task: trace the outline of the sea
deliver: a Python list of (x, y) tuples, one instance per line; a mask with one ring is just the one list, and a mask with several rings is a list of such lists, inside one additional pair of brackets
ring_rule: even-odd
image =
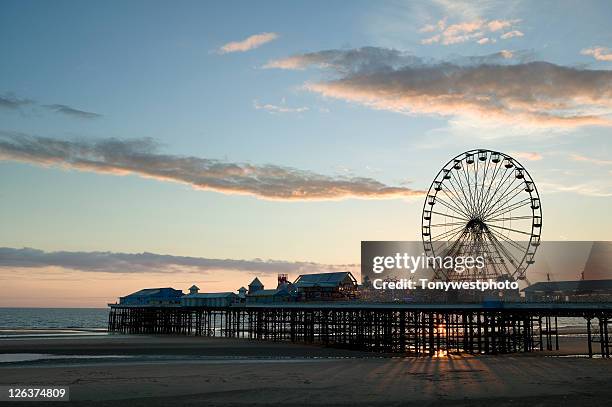
[(67, 335), (97, 335), (106, 334), (109, 309), (105, 308), (0, 308), (0, 337)]

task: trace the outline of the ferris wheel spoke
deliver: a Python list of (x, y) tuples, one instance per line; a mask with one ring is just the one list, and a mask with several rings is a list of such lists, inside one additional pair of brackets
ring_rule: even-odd
[(464, 208), (467, 214), (469, 212), (468, 208), (464, 206), (464, 202), (460, 199), (454, 194), (451, 195), (451, 191), (443, 188), (442, 191), (449, 199), (453, 204), (459, 208)]
[[(468, 208), (467, 199), (463, 200), (459, 197), (459, 193), (457, 191), (455, 187), (455, 184), (451, 181), (454, 176), (453, 174), (449, 180), (449, 183), (451, 186), (457, 198), (457, 200), (466, 211), (466, 213), (470, 213), (470, 209)], [(465, 197), (465, 194), (461, 188), (460, 189)]]
[[(519, 184), (509, 191), (500, 197), (499, 201), (495, 204), (486, 210), (487, 211), (482, 215), (485, 219), (489, 212), (504, 205), (508, 205), (516, 196), (523, 192), (523, 186), (521, 181)], [(510, 198), (506, 199), (511, 194), (515, 193)]]
[(461, 226), (448, 231), (446, 231), (430, 238), (432, 239), (430, 240), (437, 240), (441, 238), (445, 238), (449, 236), (453, 236), (457, 231), (461, 232), (464, 228), (465, 227)]
[(494, 206), (500, 202), (500, 198), (511, 186), (514, 182), (514, 179), (508, 185), (508, 181), (512, 173), (506, 171), (505, 175), (494, 192), (489, 198), (487, 202), (483, 206), (483, 213), (489, 210), (493, 206)]
[(480, 193), (480, 201), (482, 201), (484, 196), (485, 182), (486, 182), (488, 170), (490, 166), (491, 161), (491, 157), (489, 156), (485, 167), (482, 179), (482, 187)]
[[(479, 182), (479, 175), (481, 175), (481, 179), (483, 178), (484, 172), (484, 167), (481, 171), (481, 166), (486, 166), (486, 164), (480, 165), (480, 160), (476, 160), (475, 183), (474, 188), (475, 192), (476, 202), (481, 202), (481, 198), (482, 190), (480, 187)], [(487, 158), (487, 164), (488, 162), (488, 156)], [(482, 172), (483, 174), (480, 173)]]
[(474, 173), (474, 201), (475, 203), (479, 202), (478, 197), (478, 178), (479, 164), (480, 160), (476, 159), (474, 163), (475, 170)]
[(512, 266), (517, 268), (520, 264), (519, 260), (504, 246), (502, 242), (500, 242), (495, 234), (492, 234), (493, 239), (496, 244), (498, 249), (503, 253), (506, 258), (510, 260)]
[(533, 216), (529, 215), (531, 216), (518, 216), (503, 218), (486, 219), (486, 223), (493, 222), (502, 222), (514, 220), (522, 220), (533, 219)]
[(439, 256), (442, 257), (446, 256), (446, 254), (448, 251), (448, 241), (442, 241), (444, 242), (440, 242), (439, 246), (434, 250), (434, 253), (438, 253)]
[(468, 218), (463, 218), (446, 214), (445, 214), (441, 212), (433, 211), (429, 211), (433, 214), (437, 214), (442, 216), (449, 217), (455, 219), (462, 220), (467, 222), (468, 220)]
[(515, 203), (508, 207), (502, 208), (494, 212), (489, 213), (488, 216), (499, 216), (504, 214), (518, 209), (524, 206), (529, 205), (530, 205), (532, 201), (531, 198), (527, 198), (523, 200)]
[(515, 248), (520, 251), (527, 251), (528, 247), (520, 245), (519, 243), (515, 241), (510, 239), (501, 233), (498, 232), (492, 229), (488, 230), (493, 233), (496, 237), (501, 238), (502, 240)]
[[(494, 235), (489, 232), (485, 232), (487, 237), (491, 242), (494, 250), (500, 260), (500, 264), (502, 265), (506, 272), (506, 274), (511, 274), (505, 261), (504, 260), (505, 256), (502, 257), (503, 249), (504, 249)], [(493, 263), (495, 268), (496, 263)], [(501, 254), (500, 252), (501, 249)]]
[(466, 165), (462, 165), (462, 172), (466, 181), (466, 188), (467, 188), (470, 201), (470, 205), (472, 209), (472, 212), (474, 212), (476, 205), (474, 198), (472, 194), (472, 190), (471, 189), (469, 176), (466, 170), (467, 163)]
[(450, 246), (447, 251), (442, 253), (441, 257), (451, 256), (456, 256), (457, 247), (459, 247), (461, 243), (461, 242), (465, 237), (465, 230), (461, 230), (460, 232), (455, 235), (459, 235), (459, 237), (455, 240), (451, 242), (453, 242)]
[(497, 186), (493, 193), (489, 198), (488, 196), (488, 200), (484, 202), (483, 207), (487, 208), (493, 202), (495, 202), (495, 198), (497, 194), (512, 173), (512, 172), (508, 173), (508, 169), (506, 168), (500, 182)]
[(468, 216), (467, 213), (464, 212), (458, 208), (453, 205), (446, 202), (440, 198), (438, 197), (436, 197), (436, 202), (438, 202), (457, 213), (462, 214), (466, 216)]
[(465, 199), (465, 203), (464, 205), (467, 209), (467, 213), (469, 213), (473, 212), (473, 207), (471, 206), (471, 202), (469, 198), (468, 198), (460, 178), (459, 176), (455, 176), (455, 175), (451, 170), (451, 175), (454, 180), (458, 183), (458, 187), (459, 189), (462, 193)]
[(506, 208), (511, 206), (518, 201), (512, 202), (513, 199), (523, 192), (521, 187), (520, 186), (519, 190), (515, 191), (515, 194), (504, 202), (503, 204), (493, 206), (488, 212), (483, 215), (483, 218), (486, 219), (489, 214), (489, 212), (493, 211), (497, 209), (501, 209), (505, 206)]
[(492, 186), (497, 174), (498, 174), (503, 166), (500, 165), (501, 161), (497, 162), (499, 163), (496, 163), (487, 188), (487, 191), (484, 196), (482, 200), (482, 202), (487, 202), (488, 200), (489, 195)]
[(465, 226), (466, 224), (466, 222), (454, 222), (452, 223), (447, 223), (433, 224), (429, 225), (431, 228), (436, 227), (447, 227), (460, 225)]
[[(503, 202), (503, 199), (507, 191), (515, 184), (516, 180), (515, 178), (511, 183), (507, 185), (503, 191), (497, 198), (492, 200), (484, 207), (482, 215), (484, 218), (484, 214), (492, 208), (499, 204)], [(516, 187), (512, 188), (515, 189)]]
[(490, 227), (501, 229), (518, 233), (530, 236), (532, 236), (532, 233), (528, 233), (523, 231), (511, 228), (508, 228), (496, 225), (487, 225)]

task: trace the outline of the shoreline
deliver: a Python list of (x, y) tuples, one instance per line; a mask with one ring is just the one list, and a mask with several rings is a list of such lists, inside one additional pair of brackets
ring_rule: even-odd
[[(489, 355), (454, 355), (442, 357), (405, 357), (289, 343), (220, 338), (124, 335), (101, 338), (38, 340), (2, 339), (2, 352), (11, 354), (44, 352), (53, 355), (73, 354), (82, 358), (0, 364), (0, 385), (20, 386), (37, 385), (69, 386), (72, 404), (87, 406), (134, 406), (201, 405), (224, 406), (279, 405), (283, 404), (347, 406), (400, 405), (486, 406), (494, 402), (497, 406), (522, 405), (556, 406), (570, 403), (577, 406), (600, 405), (612, 396), (612, 389), (607, 385), (612, 379), (611, 360), (564, 357), (556, 352), (536, 352), (521, 354)], [(98, 360), (89, 359), (90, 355), (98, 355)]]

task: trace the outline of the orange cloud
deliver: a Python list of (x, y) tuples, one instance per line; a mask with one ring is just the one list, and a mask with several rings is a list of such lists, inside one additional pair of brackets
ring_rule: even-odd
[(543, 158), (542, 154), (535, 152), (515, 152), (511, 154), (515, 157), (530, 161), (538, 161), (542, 159)]
[(157, 145), (150, 139), (123, 140), (115, 139), (104, 139), (96, 141), (69, 141), (14, 133), (0, 132), (0, 160), (11, 160), (46, 166), (56, 165), (71, 169), (117, 175), (136, 175), (157, 180), (184, 183), (196, 189), (210, 190), (223, 193), (251, 195), (262, 199), (290, 201), (301, 200), (335, 200), (349, 198), (374, 199), (384, 199), (423, 195), (424, 191), (401, 187), (390, 186), (376, 180), (364, 177), (333, 177), (288, 167), (227, 162), (190, 156), (167, 155), (156, 152)]
[(455, 62), (427, 63), (417, 57), (405, 55), (398, 51), (379, 48), (361, 48), (354, 50), (329, 50), (290, 57), (292, 65), (301, 69), (311, 65), (335, 71), (339, 75), (336, 79), (320, 82), (309, 82), (304, 85), (304, 89), (329, 97), (359, 103), (375, 109), (387, 110), (407, 114), (439, 115), (451, 117), (468, 117), (477, 121), (525, 127), (554, 128), (570, 128), (582, 126), (612, 126), (612, 71), (566, 67), (546, 62), (512, 62), (524, 59), (524, 53), (507, 51), (481, 57), (466, 57)]
[(514, 31), (507, 32), (500, 36), (501, 39), (509, 39), (515, 37), (521, 37), (525, 35), (520, 31), (516, 30), (512, 30)]
[(612, 165), (612, 160), (599, 159), (597, 158), (589, 157), (577, 154), (573, 154), (569, 156), (572, 160), (577, 161), (586, 162), (598, 165)]
[[(421, 44), (428, 45), (438, 43), (445, 45), (449, 45), (467, 42), (473, 40), (482, 45), (489, 42), (495, 42), (494, 38), (487, 38), (486, 35), (505, 29), (510, 28), (517, 24), (520, 20), (519, 19), (507, 20), (502, 20), (498, 19), (492, 20), (484, 20), (480, 19), (447, 25), (445, 19), (435, 24), (429, 24), (421, 28), (418, 32), (425, 33), (434, 33), (429, 37), (421, 40)], [(523, 36), (522, 32), (514, 30), (501, 36), (502, 39), (510, 38), (514, 36)]]
[(596, 60), (603, 61), (612, 61), (612, 50), (599, 46), (588, 48), (582, 50), (580, 54), (593, 56)]
[(219, 48), (219, 53), (223, 54), (227, 53), (240, 52), (244, 52), (252, 49), (257, 48), (264, 44), (274, 40), (278, 38), (278, 34), (271, 32), (263, 32), (265, 33), (256, 34), (249, 37), (241, 41), (231, 42), (224, 45)]

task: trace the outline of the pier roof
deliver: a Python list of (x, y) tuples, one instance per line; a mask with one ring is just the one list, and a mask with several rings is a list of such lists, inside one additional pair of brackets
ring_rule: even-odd
[(185, 295), (184, 298), (202, 298), (207, 299), (220, 298), (224, 298), (230, 296), (234, 296), (238, 295), (232, 292), (219, 292), (217, 293), (198, 293)]
[(351, 281), (356, 281), (350, 272), (334, 272), (328, 273), (306, 274), (299, 276), (294, 283), (295, 286), (299, 288), (308, 287), (335, 287), (343, 283), (347, 278), (347, 277), (351, 279)]

